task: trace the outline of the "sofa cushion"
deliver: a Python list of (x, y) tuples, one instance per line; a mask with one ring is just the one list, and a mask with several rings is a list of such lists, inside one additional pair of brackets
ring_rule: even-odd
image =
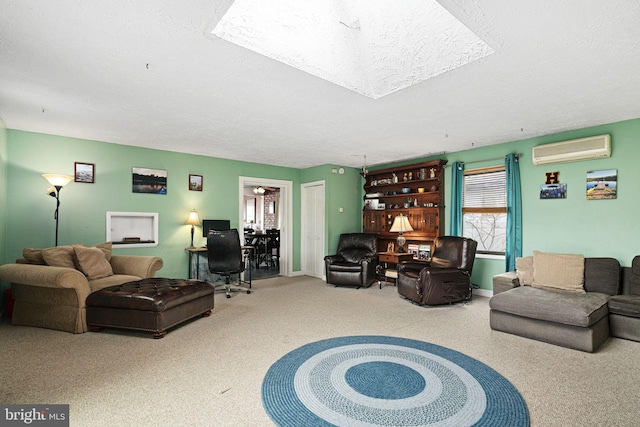
[(585, 258), (584, 283), (584, 290), (587, 292), (598, 292), (610, 295), (617, 295), (620, 290), (621, 271), (620, 264), (617, 259), (611, 258)]
[(81, 245), (67, 245), (65, 246), (59, 246), (42, 250), (42, 255), (47, 265), (51, 266), (78, 269), (75, 262), (74, 249), (73, 251), (74, 246), (83, 246)]
[(116, 274), (99, 279), (89, 280), (89, 284), (92, 293), (103, 288), (116, 285), (120, 285), (124, 283), (141, 280), (142, 278), (137, 276), (131, 275)]
[(532, 286), (538, 288), (563, 292), (576, 293), (585, 293), (584, 286), (584, 256), (579, 254), (568, 254), (550, 253), (534, 251), (533, 260), (533, 281)]
[(111, 265), (107, 260), (104, 251), (96, 247), (87, 248), (83, 247), (73, 247), (75, 259), (80, 270), (89, 280), (102, 278), (113, 275), (113, 271)]
[(533, 287), (518, 287), (493, 296), (490, 300), (490, 309), (525, 317), (580, 327), (587, 327), (594, 324), (608, 314), (607, 302), (611, 296), (600, 293), (573, 294), (569, 293), (551, 292)]
[(520, 257), (516, 258), (516, 272), (521, 286), (530, 286), (533, 282), (533, 256), (526, 257)]
[(47, 265), (42, 255), (42, 249), (25, 248), (23, 251), (23, 258), (30, 264), (43, 265)]
[(629, 317), (640, 318), (640, 296), (636, 295), (618, 295), (612, 297), (609, 301), (608, 305), (610, 313), (615, 314), (623, 315)]
[(632, 261), (631, 272), (631, 276), (630, 283), (628, 291), (630, 295), (640, 295), (640, 256), (636, 256)]

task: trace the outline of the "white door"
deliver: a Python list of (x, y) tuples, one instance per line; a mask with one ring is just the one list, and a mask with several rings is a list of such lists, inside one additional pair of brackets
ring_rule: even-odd
[(323, 180), (316, 182), (303, 184), (301, 194), (301, 212), (302, 216), (301, 221), (302, 238), (301, 249), (301, 269), (303, 274), (314, 277), (323, 278), (324, 268), (324, 246), (325, 234), (324, 230), (325, 216), (325, 185)]

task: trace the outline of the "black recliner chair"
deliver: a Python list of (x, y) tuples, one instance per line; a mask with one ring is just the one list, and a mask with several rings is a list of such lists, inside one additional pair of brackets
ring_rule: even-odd
[(369, 287), (372, 282), (376, 280), (376, 269), (378, 261), (376, 235), (364, 233), (347, 233), (341, 235), (339, 241), (337, 250), (335, 255), (329, 255), (324, 257), (326, 269), (326, 283), (338, 286)]
[(476, 241), (468, 238), (452, 236), (443, 236), (435, 238), (433, 253), (430, 261), (405, 261), (398, 266), (397, 290), (399, 294), (421, 305), (433, 305), (448, 304), (471, 299), (472, 293), (471, 276), (477, 245)]

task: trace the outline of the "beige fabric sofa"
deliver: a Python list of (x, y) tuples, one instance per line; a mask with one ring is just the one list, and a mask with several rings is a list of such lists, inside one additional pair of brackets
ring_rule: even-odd
[[(45, 249), (24, 249), (25, 258), (17, 260), (16, 264), (8, 264), (0, 266), (0, 280), (11, 284), (15, 300), (13, 309), (12, 324), (46, 328), (78, 333), (82, 333), (88, 330), (86, 319), (86, 298), (90, 293), (103, 288), (145, 278), (152, 278), (163, 265), (162, 259), (154, 256), (137, 256), (111, 255), (111, 244), (109, 242), (88, 249), (82, 245), (76, 245)], [(43, 258), (42, 253), (48, 255)]]

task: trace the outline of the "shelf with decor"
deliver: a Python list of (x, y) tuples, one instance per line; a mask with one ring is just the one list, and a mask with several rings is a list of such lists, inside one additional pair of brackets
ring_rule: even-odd
[(378, 252), (396, 251), (398, 246), (396, 242), (399, 233), (389, 231), (397, 215), (405, 215), (413, 231), (402, 232), (407, 242), (404, 246), (405, 251), (408, 246), (425, 248), (430, 247), (434, 239), (444, 231), (444, 167), (448, 161), (441, 159), (371, 171), (364, 176), (363, 232), (378, 234)]

